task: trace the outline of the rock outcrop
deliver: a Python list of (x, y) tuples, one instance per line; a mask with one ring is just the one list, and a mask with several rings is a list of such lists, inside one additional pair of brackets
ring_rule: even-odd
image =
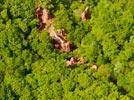
[(50, 36), (53, 40), (54, 47), (57, 49), (61, 49), (60, 50), (65, 52), (69, 52), (73, 50), (73, 46), (72, 42), (68, 41), (67, 40), (66, 36), (67, 34), (64, 29), (55, 29), (54, 25), (53, 27), (54, 19), (47, 9), (43, 9), (42, 7), (38, 7), (36, 10), (36, 15), (39, 20), (39, 30), (43, 30), (44, 29), (48, 32)]
[(91, 18), (91, 14), (89, 10), (89, 7), (86, 7), (84, 11), (81, 15), (81, 17), (83, 21), (87, 20)]

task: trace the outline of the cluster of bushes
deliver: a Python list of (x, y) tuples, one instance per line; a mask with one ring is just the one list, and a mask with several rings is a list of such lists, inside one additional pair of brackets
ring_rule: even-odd
[[(134, 99), (134, 31), (134, 8), (133, 10), (134, 0), (81, 0), (82, 2), (78, 0), (0, 0), (0, 99), (3, 100), (48, 100), (96, 100), (104, 99), (105, 100), (117, 100), (115, 99), (124, 100), (130, 100)], [(54, 24), (56, 28), (64, 28), (67, 32), (67, 38), (73, 42), (76, 47), (74, 51), (67, 53), (61, 52), (53, 47), (52, 41), (47, 32), (43, 31), (39, 31), (37, 26), (38, 20), (35, 16), (35, 9), (38, 5), (48, 9), (55, 17), (55, 22)], [(66, 60), (72, 56), (81, 57), (85, 58), (86, 64), (81, 65), (76, 65), (73, 69), (66, 67)], [(90, 7), (91, 15), (91, 19), (86, 21), (82, 21), (80, 16), (81, 12), (88, 6)], [(96, 64), (98, 68), (97, 70), (93, 70), (91, 65)]]

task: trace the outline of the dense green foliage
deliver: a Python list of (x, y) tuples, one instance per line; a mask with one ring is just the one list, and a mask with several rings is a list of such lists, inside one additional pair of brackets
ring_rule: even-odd
[[(63, 100), (123, 100), (134, 100), (134, 32), (134, 0), (86, 0), (80, 3), (78, 0), (0, 0), (0, 100)], [(72, 52), (67, 53), (63, 53), (56, 49), (52, 45), (52, 41), (47, 32), (44, 31), (40, 32), (37, 27), (38, 20), (35, 16), (35, 7), (38, 5), (48, 8), (55, 17), (55, 27), (59, 28), (63, 28), (67, 30), (67, 38), (73, 42), (77, 48)], [(86, 64), (80, 65), (76, 65), (75, 68), (71, 69), (66, 66), (66, 60), (72, 56), (82, 57), (86, 60)], [(91, 19), (83, 22), (78, 14), (83, 11), (87, 5), (89, 6), (92, 13)], [(98, 70), (96, 71), (91, 68), (92, 64), (98, 64)]]

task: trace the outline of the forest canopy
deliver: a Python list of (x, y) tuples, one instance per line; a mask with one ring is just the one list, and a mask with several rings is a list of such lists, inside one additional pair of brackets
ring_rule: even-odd
[(134, 0), (0, 0), (0, 100), (133, 100), (134, 98), (134, 28)]

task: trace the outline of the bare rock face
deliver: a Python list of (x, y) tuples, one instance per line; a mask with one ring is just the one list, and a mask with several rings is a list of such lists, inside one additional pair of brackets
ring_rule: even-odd
[(49, 32), (50, 36), (53, 40), (54, 47), (57, 49), (59, 49), (64, 52), (69, 52), (73, 50), (73, 45), (69, 40), (68, 42), (66, 36), (67, 34), (64, 29), (58, 29), (56, 30), (53, 26), (52, 24), (48, 29), (48, 34)]
[(99, 69), (97, 68), (99, 67), (95, 64), (93, 64), (91, 68), (95, 70)]
[(67, 66), (72, 66), (76, 65), (77, 60), (73, 57), (68, 61), (66, 62)]
[(73, 46), (71, 42), (63, 42), (65, 41), (61, 42), (57, 40), (53, 40), (54, 42), (53, 43), (55, 48), (58, 49), (59, 49), (64, 52), (69, 52), (73, 50)]
[(47, 23), (43, 23), (42, 14), (43, 16), (43, 8), (41, 7), (36, 8), (36, 9), (35, 13), (36, 11), (36, 16), (39, 20), (39, 22), (38, 26), (40, 30), (44, 29), (46, 24)]
[(49, 14), (47, 9), (44, 9), (42, 10), (43, 14), (41, 18), (42, 18), (42, 23), (47, 23), (49, 19)]
[(44, 29), (47, 24), (49, 23), (52, 18), (52, 17), (49, 13), (47, 9), (43, 9), (42, 7), (38, 7), (37, 9), (36, 7), (36, 15), (39, 20), (39, 28), (40, 30)]
[(73, 50), (73, 45), (69, 40), (68, 42), (62, 43), (61, 46), (61, 50), (65, 52), (69, 52)]
[(57, 31), (57, 35), (65, 39), (66, 39), (67, 34), (64, 29), (58, 29)]
[(43, 12), (43, 8), (42, 7), (38, 7), (37, 9), (36, 7), (36, 12), (35, 10), (37, 18), (41, 19), (41, 17), (43, 14), (42, 10)]
[(89, 7), (86, 7), (84, 11), (81, 15), (81, 17), (83, 21), (87, 20), (91, 18), (91, 14), (89, 10)]
[(80, 64), (84, 64), (85, 62), (83, 58), (77, 58), (71, 57), (71, 59), (66, 62), (67, 66), (73, 67), (75, 65)]

